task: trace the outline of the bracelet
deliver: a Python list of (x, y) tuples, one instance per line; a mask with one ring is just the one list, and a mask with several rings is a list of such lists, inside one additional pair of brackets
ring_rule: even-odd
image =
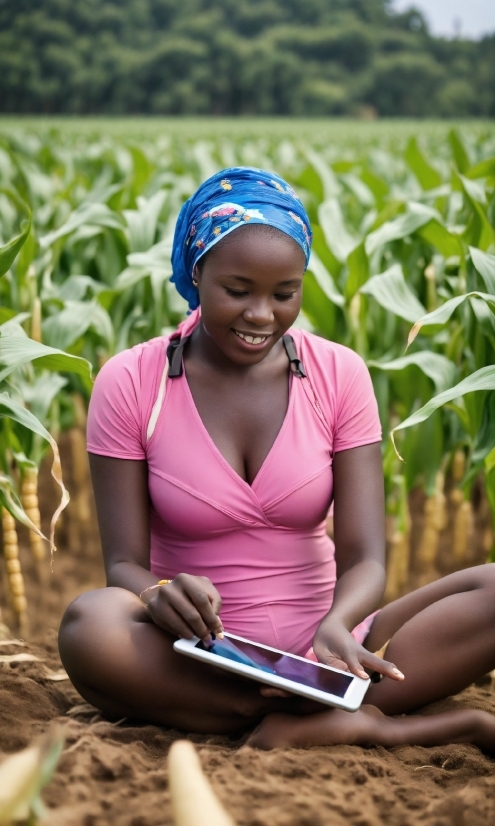
[(160, 587), (164, 585), (166, 585), (170, 584), (173, 580), (169, 579), (162, 579), (164, 580), (160, 580), (157, 584), (145, 588), (139, 595), (140, 600), (144, 594), (149, 591)]

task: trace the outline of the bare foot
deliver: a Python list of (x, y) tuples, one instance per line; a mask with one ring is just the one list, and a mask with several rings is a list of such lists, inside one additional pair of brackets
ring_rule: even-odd
[(363, 744), (382, 742), (384, 731), (388, 726), (389, 719), (375, 707), (370, 705), (363, 705), (359, 711), (352, 713), (336, 709), (303, 716), (298, 716), (282, 713), (273, 713), (266, 716), (248, 739), (247, 745), (266, 750), (277, 748), (297, 747), (302, 748), (319, 745), (352, 744)]
[(454, 743), (469, 743), (478, 747), (485, 753), (495, 757), (495, 715), (480, 710), (466, 709), (440, 713), (436, 715), (388, 717), (373, 705), (363, 705), (357, 712), (351, 713), (336, 709), (300, 716), (283, 713), (273, 713), (266, 716), (248, 739), (247, 746), (266, 750), (277, 748), (322, 746), (331, 745), (381, 745), (388, 748), (404, 744), (421, 745), (428, 747)]

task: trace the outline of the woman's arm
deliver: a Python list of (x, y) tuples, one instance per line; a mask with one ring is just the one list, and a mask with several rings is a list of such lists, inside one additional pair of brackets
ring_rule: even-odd
[(335, 453), (333, 466), (334, 482), (334, 525), (335, 555), (337, 567), (337, 581), (331, 613), (332, 619), (339, 620), (350, 631), (371, 613), (378, 608), (383, 597), (385, 586), (385, 514), (384, 485), (380, 442)]
[(334, 458), (334, 530), (337, 580), (332, 607), (318, 628), (314, 640), (314, 651), (320, 661), (339, 667), (344, 663), (357, 676), (367, 676), (364, 668), (380, 671), (395, 679), (401, 678), (394, 665), (375, 657), (355, 641), (349, 632), (378, 607), (382, 601), (385, 585), (385, 514), (384, 487), (380, 444), (376, 443), (337, 452)]
[(221, 634), (223, 630), (218, 614), (221, 606), (220, 595), (209, 579), (181, 573), (173, 579), (173, 583), (141, 593), (146, 589), (157, 584), (158, 580), (150, 571), (150, 532), (148, 478), (147, 462), (143, 460), (129, 460), (113, 458), (89, 453), (90, 465), (107, 580), (107, 585), (124, 588), (139, 596), (146, 602), (151, 618), (158, 626), (175, 635), (190, 638), (195, 635), (206, 641), (211, 639), (210, 632)]

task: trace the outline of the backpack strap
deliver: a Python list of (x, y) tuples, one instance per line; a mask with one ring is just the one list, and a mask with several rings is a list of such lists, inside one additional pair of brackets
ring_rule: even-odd
[(283, 335), (283, 342), (290, 364), (290, 368), (295, 375), (300, 378), (307, 378), (307, 375), (304, 366), (297, 353), (294, 340), (290, 334)]

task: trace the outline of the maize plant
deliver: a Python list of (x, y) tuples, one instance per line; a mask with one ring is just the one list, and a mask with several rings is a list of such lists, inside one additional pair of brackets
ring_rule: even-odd
[[(428, 578), (435, 574), (441, 540), (448, 523), (453, 533), (449, 552), (454, 568), (470, 563), (473, 491), (481, 491), (481, 509), (495, 513), (495, 135), (493, 129), (466, 129), (464, 134), (427, 132), (421, 139), (399, 125), (373, 133), (361, 125), (332, 141), (317, 128), (309, 140), (308, 130), (247, 123), (242, 130), (217, 124), (199, 140), (188, 125), (144, 125), (138, 139), (115, 127), (59, 128), (0, 126), (0, 391), (3, 506), (30, 527), (33, 552), (43, 567), (35, 484), (36, 471), (48, 448), (67, 430), (73, 458), (77, 520), (88, 519), (88, 481), (82, 457), (85, 408), (91, 392), (91, 376), (112, 354), (171, 329), (184, 317), (186, 306), (170, 283), (170, 252), (175, 221), (181, 205), (203, 179), (227, 165), (254, 165), (276, 170), (295, 186), (312, 219), (314, 242), (299, 324), (354, 349), (366, 360), (372, 375), (384, 432), (383, 454), (389, 523), (388, 599), (405, 590), (412, 569)], [(412, 549), (411, 494), (419, 486), (426, 495), (421, 533)], [(487, 556), (493, 552), (493, 530), (487, 524), (483, 541)]]

